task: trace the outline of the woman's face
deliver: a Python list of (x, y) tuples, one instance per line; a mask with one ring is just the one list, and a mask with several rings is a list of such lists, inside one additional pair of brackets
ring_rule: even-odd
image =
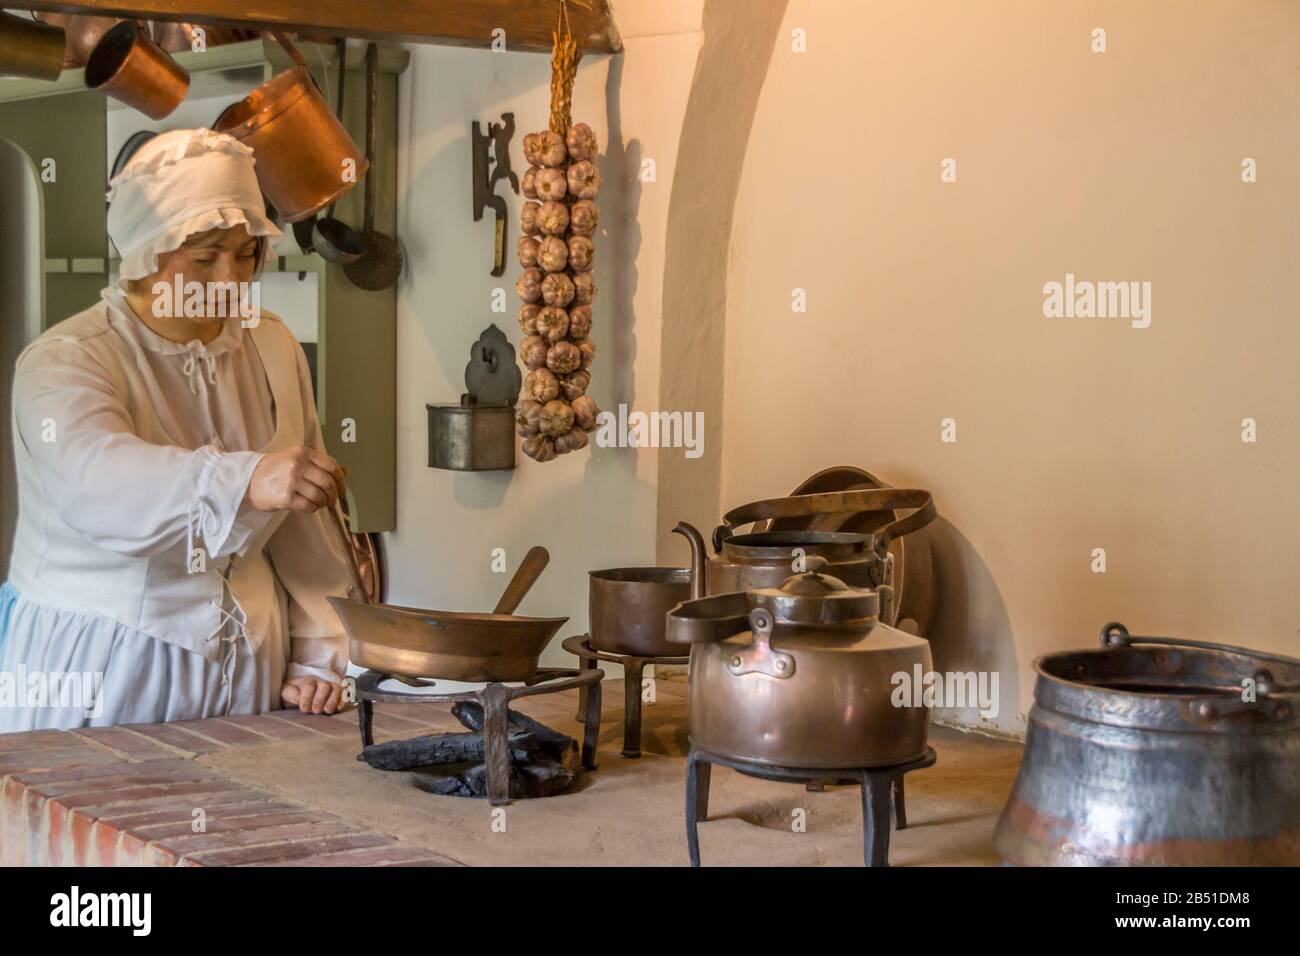
[(178, 275), (186, 298), (190, 298), (189, 284), (197, 282), (203, 285), (206, 315), (193, 315), (193, 308), (182, 308), (184, 301), (177, 303), (169, 310), (172, 317), (204, 322), (238, 313), (240, 290), (253, 281), (258, 257), (259, 239), (248, 234), (245, 224), (241, 223), (227, 229), (217, 228), (190, 236), (179, 249), (158, 255), (159, 269), (154, 273), (137, 280), (134, 288), (150, 294), (157, 283), (164, 283), (174, 291)]

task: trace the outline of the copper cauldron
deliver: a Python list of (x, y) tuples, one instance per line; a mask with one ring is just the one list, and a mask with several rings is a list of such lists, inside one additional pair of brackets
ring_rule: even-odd
[(212, 127), (217, 131), (228, 133), (255, 150), (255, 170), (261, 189), (285, 221), (291, 224), (309, 218), (347, 193), (368, 171), (368, 161), (324, 99), (302, 57), (284, 35), (276, 31), (275, 38), (291, 57), (296, 66), (280, 73), (223, 112)]
[[(937, 516), (931, 494), (925, 490), (884, 488), (861, 491), (799, 495), (753, 502), (728, 512), (712, 537), (716, 555), (708, 557), (702, 535), (691, 525), (682, 521), (673, 530), (689, 539), (692, 551), (692, 598), (778, 585), (793, 571), (803, 570), (803, 561), (814, 555), (826, 560), (829, 573), (856, 588), (892, 585), (892, 558), (888, 552), (890, 541), (926, 526)], [(737, 526), (768, 519), (881, 510), (915, 509), (876, 532), (839, 532), (796, 530), (733, 534)], [(884, 620), (892, 625), (894, 618), (892, 608)]]
[(689, 721), (691, 746), (731, 759), (782, 767), (838, 769), (896, 765), (925, 756), (930, 708), (894, 704), (897, 674), (929, 673), (931, 658), (928, 641), (882, 623), (892, 612), (893, 590), (886, 585), (873, 589), (852, 588), (829, 573), (826, 559), (813, 555), (804, 560), (808, 571), (788, 578), (777, 587), (763, 587), (684, 602), (668, 613), (667, 639), (690, 646)]
[(1023, 865), (1154, 865), (1167, 866), (1300, 865), (1300, 660), (1233, 646), (1167, 638), (1130, 636), (1122, 624), (1109, 624), (1102, 631), (1102, 648), (1052, 653), (1035, 660), (1037, 675), (1024, 755), (1016, 783), (994, 833), (994, 846), (1005, 861)]

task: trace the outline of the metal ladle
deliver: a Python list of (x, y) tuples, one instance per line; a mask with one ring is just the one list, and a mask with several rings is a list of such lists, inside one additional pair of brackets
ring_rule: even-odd
[(368, 291), (381, 291), (390, 287), (396, 282), (403, 268), (403, 257), (395, 238), (374, 229), (374, 179), (376, 172), (374, 161), (376, 131), (378, 48), (373, 42), (368, 45), (366, 54), (367, 80), (366, 156), (368, 167), (365, 179), (365, 207), (363, 236), (365, 251), (360, 258), (344, 265), (344, 272), (351, 282), (359, 288)]
[[(331, 203), (324, 217), (313, 216), (293, 224), (293, 230), (296, 241), (305, 253), (317, 252), (328, 261), (343, 265), (354, 262), (362, 256), (367, 247), (362, 235), (345, 223), (333, 216), (335, 204)], [(340, 37), (337, 42), (339, 76), (338, 80), (336, 109), (338, 118), (342, 123), (346, 72), (346, 40)]]

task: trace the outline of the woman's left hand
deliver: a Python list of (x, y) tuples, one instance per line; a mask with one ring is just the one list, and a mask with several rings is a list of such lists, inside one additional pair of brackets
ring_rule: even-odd
[(307, 676), (284, 680), (281, 692), (282, 703), (287, 707), (297, 706), (303, 713), (326, 714), (335, 713), (339, 708), (343, 690), (341, 685), (316, 677)]

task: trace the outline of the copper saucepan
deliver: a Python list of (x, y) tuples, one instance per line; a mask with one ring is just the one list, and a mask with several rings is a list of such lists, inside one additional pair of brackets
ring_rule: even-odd
[(131, 106), (153, 119), (162, 119), (174, 111), (187, 94), (190, 81), (189, 73), (153, 43), (146, 30), (135, 21), (125, 20), (116, 24), (102, 35), (86, 63), (85, 82), (88, 88), (96, 90)]
[(228, 133), (255, 150), (255, 170), (262, 190), (288, 224), (309, 218), (347, 193), (368, 170), (368, 161), (331, 109), (317, 86), (303, 57), (281, 32), (272, 33), (296, 65), (280, 73), (223, 112), (212, 128)]
[(65, 33), (62, 27), (25, 19), (0, 10), (0, 75), (48, 80), (58, 80), (63, 67), (65, 43)]

